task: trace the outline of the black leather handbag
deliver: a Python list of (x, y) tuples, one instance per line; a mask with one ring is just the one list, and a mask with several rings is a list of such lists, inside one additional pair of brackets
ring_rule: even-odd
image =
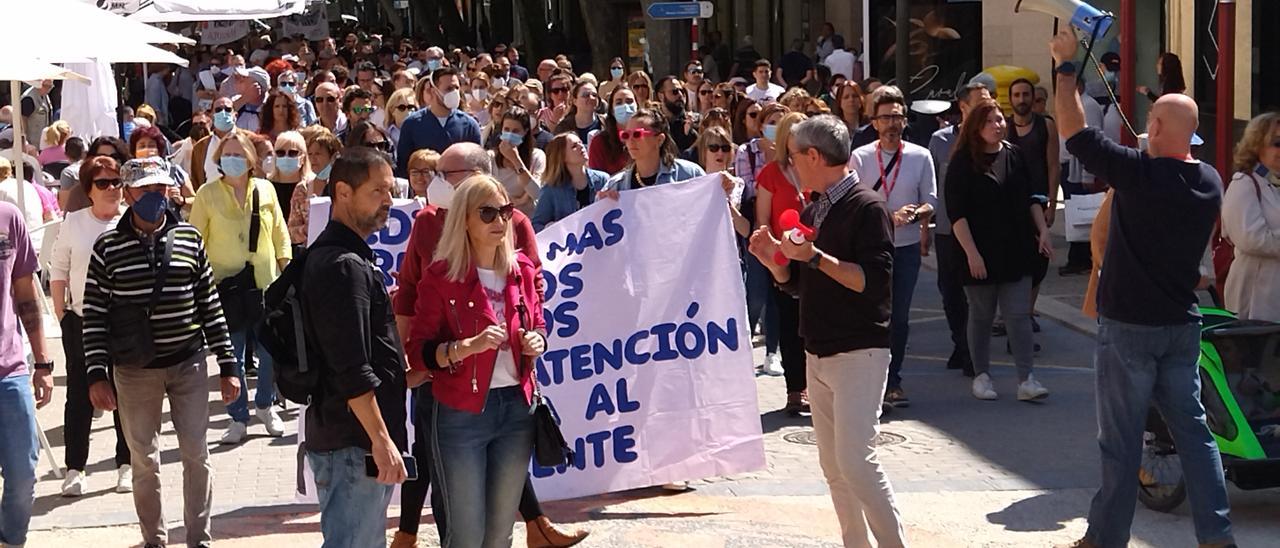
[[(247, 261), (244, 268), (235, 275), (224, 279), (216, 285), (226, 322), (230, 332), (237, 332), (257, 324), (264, 312), (264, 291), (257, 287), (254, 266)], [(261, 224), (258, 189), (254, 187), (252, 197), (252, 209), (249, 234), (249, 254), (256, 253)]]
[(149, 301), (145, 307), (135, 303), (113, 302), (108, 307), (107, 315), (108, 349), (114, 366), (124, 368), (144, 368), (156, 358), (156, 347), (151, 324), (151, 316), (157, 305), (168, 275), (174, 247), (174, 237), (165, 232), (161, 237), (163, 244), (163, 253)]
[[(567, 443), (561, 431), (558, 417), (542, 394), (537, 377), (536, 368), (532, 360), (526, 356), (520, 358), (529, 366), (533, 385), (533, 396), (529, 413), (533, 417), (534, 439), (533, 457), (540, 466), (550, 467), (571, 464), (574, 459), (574, 453)], [(522, 328), (529, 325), (528, 310), (523, 293), (517, 306)], [(517, 280), (523, 292), (523, 285), (517, 273)]]

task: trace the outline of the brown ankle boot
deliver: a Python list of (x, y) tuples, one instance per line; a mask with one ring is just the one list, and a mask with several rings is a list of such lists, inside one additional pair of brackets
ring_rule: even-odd
[(589, 532), (578, 529), (571, 532), (564, 532), (558, 528), (544, 515), (530, 521), (526, 522), (528, 548), (561, 548), (573, 546), (579, 543), (588, 536)]
[(417, 538), (416, 535), (402, 531), (397, 531), (390, 545), (390, 548), (418, 548)]

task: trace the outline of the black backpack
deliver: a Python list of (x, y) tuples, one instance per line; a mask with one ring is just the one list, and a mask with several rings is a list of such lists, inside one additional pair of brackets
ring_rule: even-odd
[(321, 379), (319, 365), (308, 362), (302, 307), (302, 286), (308, 250), (303, 250), (289, 263), (281, 274), (265, 291), (263, 318), (257, 329), (257, 340), (269, 352), (273, 359), (275, 382), (278, 392), (290, 401), (300, 404), (308, 404), (320, 399)]

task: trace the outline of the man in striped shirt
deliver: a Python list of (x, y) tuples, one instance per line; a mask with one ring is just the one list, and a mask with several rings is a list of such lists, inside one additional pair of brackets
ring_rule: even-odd
[[(125, 196), (130, 208), (115, 229), (106, 232), (95, 242), (87, 276), (84, 299), (84, 345), (91, 400), (96, 408), (111, 411), (118, 405), (125, 436), (132, 455), (134, 502), (147, 548), (168, 543), (159, 478), (159, 441), (163, 401), (168, 398), (183, 465), (186, 538), (187, 547), (207, 547), (211, 541), (210, 513), (211, 503), (210, 468), (206, 436), (208, 426), (206, 348), (217, 356), (223, 403), (233, 402), (241, 390), (228, 332), (200, 233), (168, 207), (167, 192), (172, 183), (167, 170), (155, 161), (131, 160), (122, 169)], [(149, 317), (156, 357), (144, 367), (124, 367), (114, 363), (109, 340), (108, 309), (125, 304), (149, 307), (158, 286), (158, 296)], [(172, 255), (164, 278), (157, 284), (167, 240), (172, 240)]]

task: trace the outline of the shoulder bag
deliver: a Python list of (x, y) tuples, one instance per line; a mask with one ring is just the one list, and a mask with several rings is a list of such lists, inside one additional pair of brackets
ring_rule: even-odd
[[(534, 437), (533, 455), (535, 462), (544, 467), (555, 467), (571, 463), (574, 459), (574, 453), (567, 443), (560, 428), (559, 419), (549, 403), (542, 394), (537, 377), (536, 365), (533, 360), (525, 356), (520, 356), (521, 360), (529, 365), (533, 388), (533, 395), (529, 412), (533, 419)], [(521, 297), (517, 306), (520, 320), (522, 326), (530, 326), (529, 313), (523, 293), (524, 287), (517, 269), (516, 278), (521, 290)]]
[(156, 347), (151, 324), (151, 317), (158, 303), (167, 278), (174, 247), (174, 237), (166, 232), (160, 236), (163, 243), (163, 253), (149, 301), (145, 307), (137, 304), (120, 302), (109, 305), (107, 313), (108, 349), (114, 366), (125, 368), (142, 368), (150, 364), (156, 357)]

